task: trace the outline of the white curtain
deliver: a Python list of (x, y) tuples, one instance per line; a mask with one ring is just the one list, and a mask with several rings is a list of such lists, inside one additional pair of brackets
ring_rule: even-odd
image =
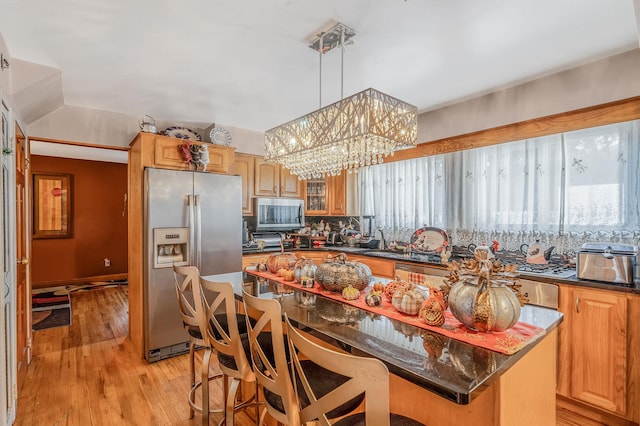
[(366, 168), (359, 174), (362, 197), (361, 211), (363, 215), (374, 215), (377, 227), (382, 229), (387, 240), (408, 240), (411, 235), (416, 228), (425, 225), (442, 227), (446, 226), (444, 205), (445, 199), (444, 156), (433, 156), (423, 158), (384, 164)]
[(444, 228), (449, 232), (454, 244), (487, 243), (497, 239), (503, 248), (516, 251), (522, 244), (538, 239), (547, 245), (557, 245), (557, 251), (579, 248), (586, 241), (611, 241), (637, 244), (640, 237), (640, 120), (628, 122), (429, 157), (372, 166), (360, 173), (363, 215), (375, 215), (377, 226), (383, 230), (387, 239), (408, 241), (414, 230), (424, 225)]

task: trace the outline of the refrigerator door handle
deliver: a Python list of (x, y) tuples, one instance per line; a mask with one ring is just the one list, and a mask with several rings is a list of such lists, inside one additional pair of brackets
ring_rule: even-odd
[(202, 221), (201, 216), (200, 195), (195, 195), (194, 198), (195, 202), (196, 214), (196, 234), (197, 242), (196, 251), (197, 261), (196, 265), (200, 271), (202, 266), (201, 264), (202, 252)]
[(187, 195), (187, 204), (189, 212), (189, 264), (194, 265), (195, 258), (194, 257), (194, 235), (195, 231), (194, 212), (193, 199), (192, 201), (193, 195)]

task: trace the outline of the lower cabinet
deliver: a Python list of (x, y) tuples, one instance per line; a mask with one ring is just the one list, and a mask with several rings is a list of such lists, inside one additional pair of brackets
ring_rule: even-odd
[[(568, 402), (578, 402), (585, 411), (580, 413), (593, 417), (601, 418), (598, 409), (638, 423), (640, 405), (637, 400), (640, 375), (638, 367), (638, 336), (637, 327), (638, 296), (619, 292), (565, 285), (560, 285), (560, 309), (565, 316), (560, 328), (558, 367), (558, 394), (566, 398)], [(588, 413), (590, 407), (596, 408), (596, 412)]]

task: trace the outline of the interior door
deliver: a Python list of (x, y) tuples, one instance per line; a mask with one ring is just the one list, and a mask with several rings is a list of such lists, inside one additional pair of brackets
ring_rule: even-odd
[(16, 348), (16, 338), (15, 285), (15, 264), (13, 239), (14, 235), (13, 228), (15, 200), (13, 194), (13, 177), (15, 168), (13, 158), (14, 148), (10, 132), (10, 110), (3, 100), (0, 104), (0, 113), (1, 119), (0, 136), (2, 143), (2, 203), (1, 207), (2, 229), (1, 239), (2, 251), (2, 281), (0, 295), (0, 314), (2, 326), (0, 341), (0, 420), (1, 424), (12, 424), (15, 417), (17, 393)]
[(27, 279), (28, 275), (29, 253), (28, 223), (27, 216), (29, 202), (27, 190), (28, 174), (28, 153), (26, 136), (16, 121), (14, 128), (15, 132), (16, 186), (16, 252), (17, 259), (16, 276), (16, 311), (17, 315), (16, 322), (18, 383), (31, 359), (31, 307), (30, 286)]

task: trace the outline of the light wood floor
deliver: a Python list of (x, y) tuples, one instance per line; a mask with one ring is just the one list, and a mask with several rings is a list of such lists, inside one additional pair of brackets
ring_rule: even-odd
[[(149, 364), (139, 358), (127, 338), (127, 286), (71, 293), (72, 326), (33, 332), (33, 358), (19, 391), (18, 409), (16, 425), (42, 426), (53, 425), (201, 425), (201, 417), (197, 414), (189, 421), (186, 399), (188, 387), (188, 356), (184, 355)], [(566, 410), (558, 409), (558, 426), (602, 426)], [(220, 405), (221, 398), (220, 380), (212, 382), (211, 403)], [(236, 414), (236, 424), (242, 426), (254, 424), (251, 412)], [(217, 424), (222, 417), (218, 414), (212, 414), (210, 424)]]
[[(72, 325), (33, 332), (33, 359), (19, 390), (17, 425), (201, 425), (201, 418), (197, 412), (192, 420), (188, 420), (188, 406), (186, 400), (189, 385), (188, 372), (188, 354), (149, 364), (139, 358), (127, 336), (128, 319), (126, 286), (71, 293)], [(220, 379), (212, 382), (211, 403), (220, 406), (221, 394)], [(237, 413), (236, 424), (243, 426), (255, 423), (244, 413)], [(222, 416), (213, 413), (209, 423), (216, 425)]]

